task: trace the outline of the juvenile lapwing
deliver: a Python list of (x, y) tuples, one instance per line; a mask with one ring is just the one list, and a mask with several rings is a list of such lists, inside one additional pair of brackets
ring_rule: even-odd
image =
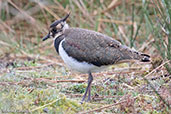
[(60, 20), (57, 20), (50, 25), (49, 33), (43, 38), (43, 42), (44, 41), (49, 38), (53, 38), (54, 40), (54, 45), (57, 53), (60, 55), (64, 62), (66, 64), (72, 69), (78, 71), (82, 73), (88, 73), (89, 77), (88, 78), (88, 84), (84, 96), (83, 94), (82, 102), (84, 101), (88, 92), (88, 97), (87, 101), (91, 101), (91, 84), (93, 80), (93, 78), (92, 73), (98, 71), (103, 68), (114, 64), (132, 60), (138, 60), (142, 62), (149, 62), (150, 60), (150, 56), (136, 51), (131, 49), (128, 47), (123, 45), (119, 42), (108, 36), (101, 33), (90, 30), (79, 28), (69, 28), (68, 23), (67, 25), (66, 20), (69, 16), (69, 14), (68, 13), (65, 17)]

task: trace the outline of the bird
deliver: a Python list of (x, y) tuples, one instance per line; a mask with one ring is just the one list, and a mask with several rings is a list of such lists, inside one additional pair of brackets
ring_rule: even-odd
[(142, 53), (123, 45), (118, 41), (113, 38), (101, 33), (91, 30), (80, 28), (69, 27), (69, 26), (66, 22), (70, 14), (69, 12), (66, 16), (58, 20), (56, 20), (50, 25), (48, 34), (44, 37), (43, 36), (43, 41), (47, 40), (49, 38), (53, 38), (56, 51), (60, 56), (66, 65), (73, 70), (83, 73), (89, 74), (88, 75), (88, 83), (84, 94), (82, 98), (81, 103), (83, 103), (87, 96), (87, 102), (91, 101), (91, 87), (93, 79), (93, 77), (92, 73), (101, 71), (102, 69), (106, 68), (111, 65), (121, 63), (128, 62), (132, 60), (137, 60), (143, 62), (149, 62), (151, 57), (147, 54)]

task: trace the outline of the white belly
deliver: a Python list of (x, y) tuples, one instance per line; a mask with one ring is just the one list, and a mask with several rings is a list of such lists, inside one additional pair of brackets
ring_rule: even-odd
[(95, 65), (84, 62), (80, 62), (73, 58), (69, 56), (68, 55), (65, 51), (62, 46), (62, 42), (65, 40), (62, 40), (59, 45), (59, 54), (63, 60), (65, 64), (67, 64), (68, 67), (79, 72), (84, 73), (93, 72), (97, 72), (102, 69), (106, 67), (105, 66), (99, 67), (95, 66)]

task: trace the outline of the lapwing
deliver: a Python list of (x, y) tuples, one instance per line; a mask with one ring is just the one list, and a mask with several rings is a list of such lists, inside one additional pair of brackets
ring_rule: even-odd
[(88, 80), (88, 84), (86, 90), (84, 94), (81, 102), (85, 101), (85, 99), (88, 93), (88, 97), (87, 101), (91, 101), (91, 86), (93, 79), (92, 72), (97, 72), (106, 67), (114, 64), (121, 63), (132, 60), (138, 60), (142, 62), (148, 62), (150, 61), (150, 57), (149, 55), (138, 52), (124, 45), (123, 45), (118, 41), (108, 36), (101, 33), (90, 30), (79, 28), (75, 28), (69, 27), (69, 26), (66, 22), (66, 21), (69, 16), (69, 14), (67, 14), (64, 18), (55, 21), (51, 24), (49, 28), (49, 33), (43, 38), (43, 42), (49, 38), (53, 38), (54, 40), (54, 46), (56, 50), (56, 52), (60, 55), (66, 65), (72, 69), (82, 73), (86, 73), (89, 75)]

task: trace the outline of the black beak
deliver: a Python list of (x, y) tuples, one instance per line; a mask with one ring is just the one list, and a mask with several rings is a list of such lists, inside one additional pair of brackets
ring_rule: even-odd
[(50, 28), (54, 27), (63, 21), (63, 22), (66, 21), (67, 17), (68, 18), (70, 14), (69, 12), (65, 17), (60, 20), (57, 20), (50, 25)]
[(48, 40), (46, 39), (50, 38), (50, 34), (48, 33), (43, 39), (43, 41)]

